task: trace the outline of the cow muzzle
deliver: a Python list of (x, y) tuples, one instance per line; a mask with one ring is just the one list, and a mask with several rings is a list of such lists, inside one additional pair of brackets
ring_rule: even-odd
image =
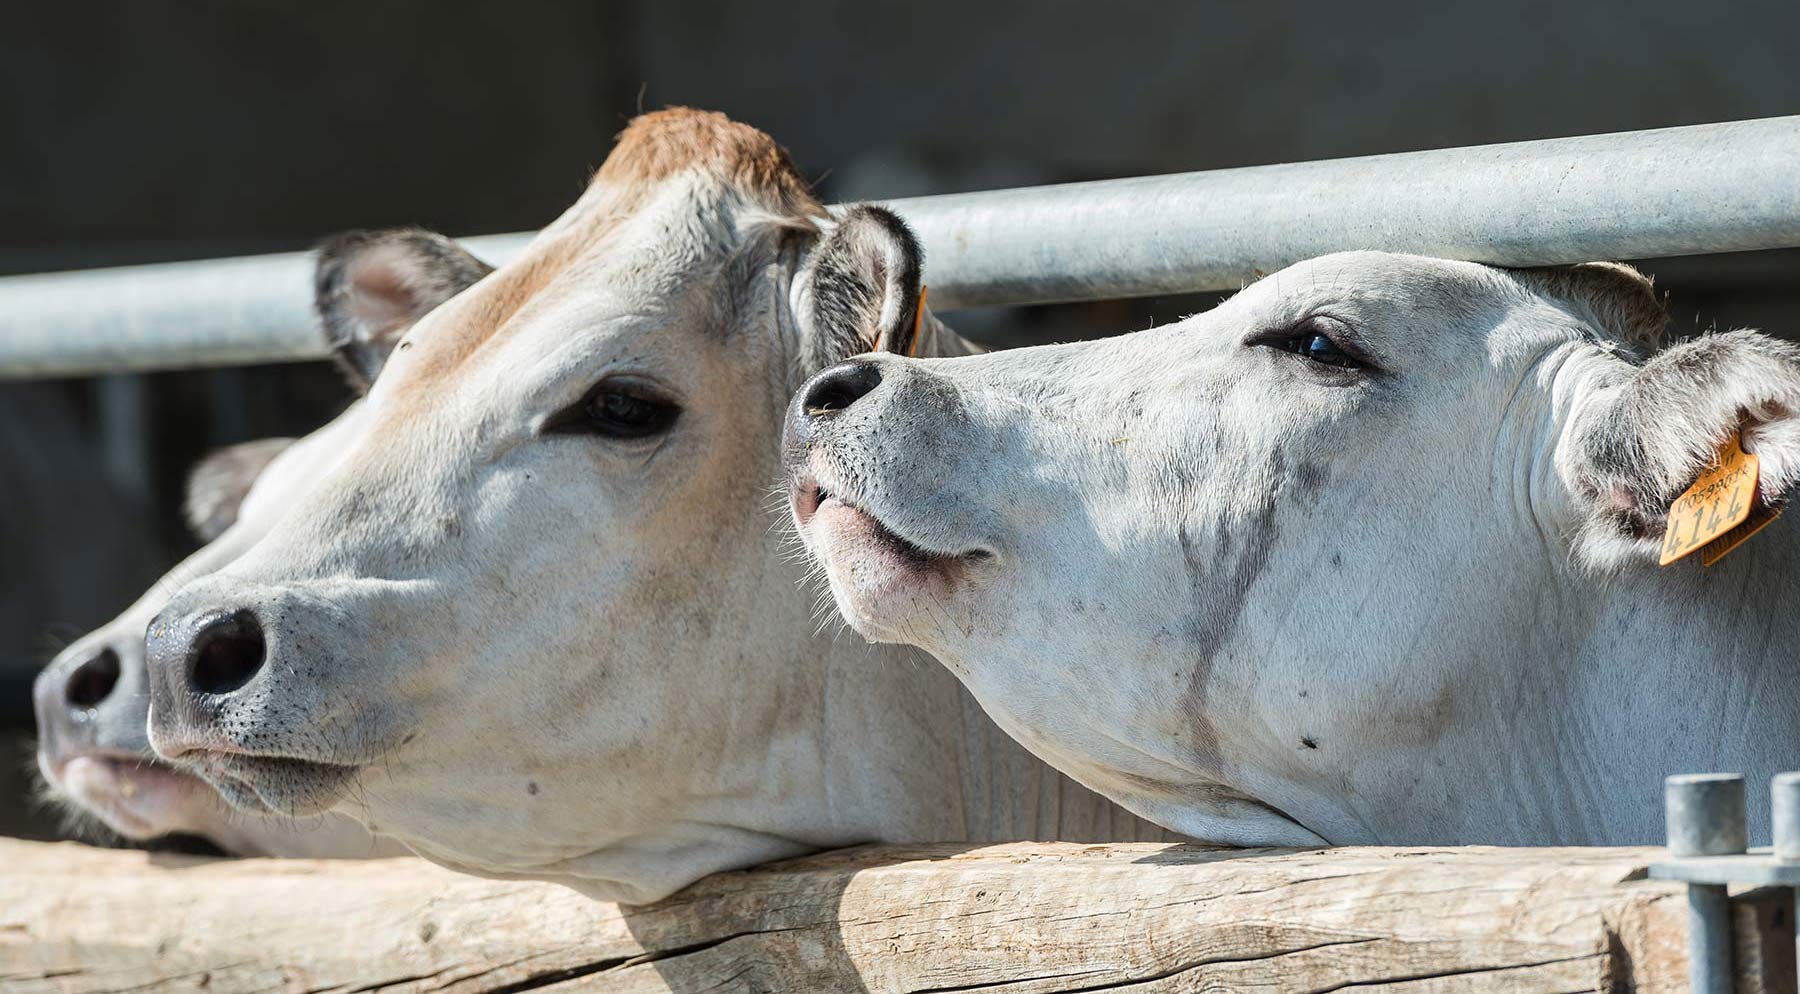
[(261, 620), (254, 609), (242, 608), (183, 615), (166, 611), (149, 624), (146, 643), (152, 701), (151, 722), (153, 740), (162, 754), (173, 759), (189, 749), (208, 745), (206, 734), (234, 704), (242, 704), (264, 688), (257, 684), (267, 662), (268, 646)]
[(796, 395), (788, 411), (783, 448), (790, 509), (799, 538), (823, 567), (843, 616), (864, 636), (879, 641), (908, 640), (917, 633), (911, 616), (947, 602), (997, 569), (1000, 547), (963, 502), (939, 485), (965, 416), (954, 386), (923, 369), (923, 363), (891, 356), (866, 356), (826, 369), (809, 380)]
[(39, 733), (38, 764), (53, 799), (72, 804), (126, 838), (147, 839), (191, 827), (196, 814), (218, 804), (212, 793), (197, 779), (180, 773), (155, 758), (146, 739), (146, 700), (144, 647), (140, 629), (115, 626), (70, 647), (47, 666), (34, 683), (34, 702)]
[(51, 757), (102, 746), (110, 715), (128, 694), (120, 685), (131, 646), (115, 645), (111, 641), (87, 642), (71, 647), (50, 663), (34, 680), (33, 699), (42, 752)]
[(361, 764), (342, 760), (357, 737), (353, 723), (326, 707), (318, 657), (309, 650), (309, 635), (281, 635), (301, 629), (293, 615), (305, 610), (280, 595), (243, 598), (237, 605), (188, 597), (189, 589), (151, 622), (145, 635), (150, 693), (149, 740), (158, 755), (203, 777), (233, 806), (249, 812), (293, 816), (317, 813), (331, 807), (347, 788)]

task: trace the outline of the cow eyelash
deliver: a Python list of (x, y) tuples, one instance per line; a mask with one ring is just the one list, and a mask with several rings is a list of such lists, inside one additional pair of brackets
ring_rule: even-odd
[(642, 439), (666, 433), (680, 417), (681, 408), (659, 392), (636, 380), (607, 379), (590, 389), (579, 401), (550, 418), (543, 429), (546, 434), (583, 434), (621, 440)]
[(1287, 328), (1257, 336), (1247, 344), (1293, 354), (1319, 366), (1348, 373), (1375, 369), (1374, 365), (1355, 347), (1348, 344), (1348, 329), (1334, 318), (1315, 315)]

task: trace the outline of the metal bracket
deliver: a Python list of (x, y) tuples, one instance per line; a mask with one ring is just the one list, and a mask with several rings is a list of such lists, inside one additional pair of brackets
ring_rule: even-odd
[(1733, 994), (1733, 947), (1727, 885), (1800, 887), (1800, 771), (1775, 775), (1771, 784), (1774, 847), (1748, 849), (1744, 777), (1737, 774), (1692, 774), (1669, 776), (1665, 782), (1666, 833), (1670, 858), (1650, 865), (1649, 877), (1688, 883), (1690, 964), (1689, 971), (1691, 994)]

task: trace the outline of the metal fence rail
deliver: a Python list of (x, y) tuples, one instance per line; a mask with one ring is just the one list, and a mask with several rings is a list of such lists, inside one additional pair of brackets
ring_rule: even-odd
[[(933, 303), (940, 308), (1112, 298), (1225, 289), (1304, 258), (1338, 250), (1376, 248), (1515, 266), (1800, 247), (1800, 116), (1648, 131), (911, 199), (890, 203), (914, 225), (926, 248)], [(308, 258), (293, 254), (0, 278), (0, 376), (36, 376), (312, 358), (321, 354), (311, 311)], [(469, 239), (469, 247), (498, 265), (518, 253), (528, 234)]]

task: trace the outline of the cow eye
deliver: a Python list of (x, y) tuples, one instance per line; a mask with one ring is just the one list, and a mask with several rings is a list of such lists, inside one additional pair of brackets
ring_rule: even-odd
[(590, 434), (613, 439), (641, 439), (666, 432), (679, 417), (680, 407), (643, 385), (608, 381), (595, 386), (582, 401), (552, 418), (545, 428), (549, 432)]
[(1321, 365), (1352, 370), (1365, 368), (1365, 363), (1353, 353), (1340, 344), (1335, 322), (1327, 318), (1310, 318), (1287, 330), (1259, 338), (1253, 344), (1293, 353)]
[(1288, 340), (1283, 347), (1310, 360), (1327, 365), (1345, 368), (1359, 368), (1360, 363), (1340, 348), (1329, 336), (1322, 334), (1307, 334)]
[(587, 417), (595, 432), (609, 437), (636, 438), (662, 432), (672, 425), (679, 412), (676, 407), (658, 400), (618, 390), (603, 390), (591, 395), (586, 406)]

